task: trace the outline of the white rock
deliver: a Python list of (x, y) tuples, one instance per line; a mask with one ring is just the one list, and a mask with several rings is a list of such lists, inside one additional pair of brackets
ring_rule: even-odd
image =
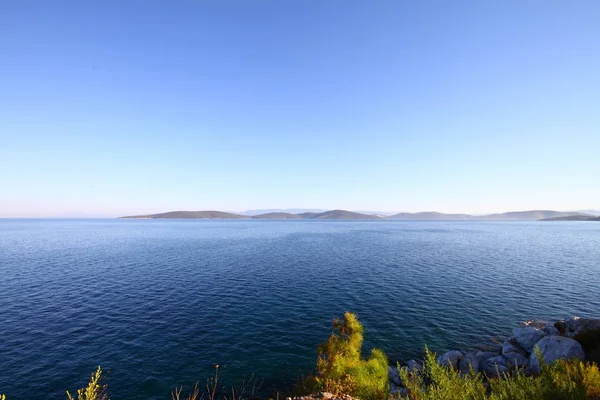
[[(582, 360), (585, 358), (585, 354), (580, 344), (573, 339), (561, 336), (546, 336), (539, 341), (536, 345), (540, 350), (542, 354), (543, 363), (551, 363), (559, 359), (571, 359), (573, 358)], [(538, 373), (540, 372), (540, 367), (539, 362), (535, 353), (530, 355), (530, 362), (533, 372)]]
[(437, 358), (437, 360), (438, 364), (446, 366), (449, 366), (455, 369), (457, 369), (459, 362), (463, 355), (463, 353), (459, 351), (455, 350), (451, 351), (449, 351), (443, 354)]
[(547, 335), (542, 331), (533, 327), (522, 327), (513, 329), (513, 336), (518, 344), (527, 352), (531, 353), (535, 344), (545, 336)]

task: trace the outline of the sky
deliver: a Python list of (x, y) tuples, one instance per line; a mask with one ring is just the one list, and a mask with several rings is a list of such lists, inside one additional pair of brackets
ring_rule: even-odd
[(272, 208), (309, 208), (390, 211), (427, 211), (479, 213), (534, 209), (574, 210), (600, 207), (600, 1), (430, 1), (276, 0), (162, 1), (150, 0), (56, 1), (0, 1), (0, 217), (105, 217), (177, 210), (240, 210)]

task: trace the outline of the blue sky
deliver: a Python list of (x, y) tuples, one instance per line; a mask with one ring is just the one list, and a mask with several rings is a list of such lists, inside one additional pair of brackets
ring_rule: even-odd
[(0, 216), (105, 216), (174, 210), (278, 208), (335, 208), (390, 211), (488, 212), (544, 208), (565, 210), (600, 207), (600, 2), (596, 1), (316, 1), (176, 1), (117, 0), (91, 1), (0, 1)]

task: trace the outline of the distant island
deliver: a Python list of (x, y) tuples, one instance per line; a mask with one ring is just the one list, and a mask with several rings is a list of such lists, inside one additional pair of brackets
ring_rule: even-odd
[(600, 221), (600, 217), (588, 215), (573, 215), (569, 216), (564, 216), (548, 218), (541, 219), (541, 221)]
[(126, 219), (242, 219), (299, 220), (303, 219), (326, 220), (394, 220), (417, 221), (539, 221), (600, 221), (600, 217), (594, 215), (577, 212), (566, 212), (550, 210), (539, 210), (517, 211), (484, 215), (456, 214), (448, 214), (436, 212), (399, 213), (393, 215), (375, 214), (370, 214), (337, 209), (323, 212), (302, 212), (298, 213), (275, 211), (254, 215), (248, 215), (219, 211), (174, 211), (162, 213), (144, 215), (126, 216), (119, 218)]

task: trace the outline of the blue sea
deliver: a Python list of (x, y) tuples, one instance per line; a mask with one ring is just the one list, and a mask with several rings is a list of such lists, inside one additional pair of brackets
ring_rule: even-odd
[(175, 386), (189, 387), (198, 380), (202, 386), (218, 363), (222, 385), (238, 386), (253, 373), (263, 392), (283, 390), (315, 367), (316, 345), (329, 337), (331, 320), (349, 310), (356, 312), (366, 328), (365, 347), (381, 347), (392, 360), (407, 360), (421, 356), (425, 344), (435, 351), (489, 345), (523, 320), (559, 318), (575, 315), (600, 317), (600, 222), (472, 222), (330, 221), (86, 220), (0, 220), (0, 391), (11, 400), (31, 398), (65, 399), (65, 390), (83, 386), (98, 364), (107, 372), (110, 397), (114, 400), (168, 399)]

